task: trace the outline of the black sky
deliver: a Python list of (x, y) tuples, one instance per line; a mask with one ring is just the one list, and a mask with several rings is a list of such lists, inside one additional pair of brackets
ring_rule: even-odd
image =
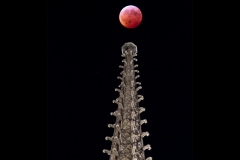
[[(121, 48), (124, 43), (131, 42), (137, 45), (138, 49), (137, 63), (140, 76), (138, 81), (142, 83), (143, 89), (138, 92), (144, 96), (144, 100), (140, 102), (140, 106), (145, 107), (147, 111), (142, 113), (141, 118), (149, 120), (147, 124), (143, 125), (143, 131), (149, 131), (151, 136), (144, 138), (144, 144), (151, 144), (153, 150), (145, 152), (147, 157), (151, 156), (156, 160), (192, 160), (193, 149), (192, 134), (192, 102), (193, 78), (192, 67), (192, 0), (150, 0), (122, 1), (118, 0), (86, 1), (77, 1), (69, 0), (59, 1), (49, 0), (47, 9), (48, 49), (48, 160), (68, 160), (97, 159), (102, 160), (110, 158), (105, 154), (101, 153), (103, 149), (110, 149), (111, 143), (105, 140), (105, 136), (112, 136), (113, 130), (106, 125), (114, 123), (114, 118), (109, 113), (117, 109), (117, 105), (111, 102), (118, 97), (118, 93), (113, 90), (121, 83), (117, 78), (122, 70), (117, 66), (122, 65)], [(121, 26), (118, 17), (120, 10), (127, 5), (134, 5), (141, 9), (143, 16), (143, 20), (139, 27), (132, 29), (127, 29)]]

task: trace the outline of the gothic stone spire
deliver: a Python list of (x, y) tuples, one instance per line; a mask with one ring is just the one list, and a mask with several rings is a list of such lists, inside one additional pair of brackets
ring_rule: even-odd
[(141, 127), (144, 123), (148, 123), (146, 119), (142, 120), (140, 118), (140, 114), (146, 109), (139, 106), (139, 102), (144, 99), (142, 95), (138, 95), (137, 91), (143, 88), (136, 85), (141, 85), (141, 83), (135, 80), (141, 76), (137, 75), (136, 77), (135, 73), (139, 73), (139, 71), (134, 69), (139, 65), (134, 65), (134, 61), (138, 61), (135, 57), (137, 56), (137, 46), (130, 42), (126, 43), (122, 46), (122, 57), (125, 58), (121, 61), (125, 64), (118, 66), (124, 70), (120, 73), (122, 77), (116, 77), (121, 80), (120, 86), (119, 84), (120, 89), (115, 89), (115, 91), (119, 92), (119, 97), (115, 100), (112, 101), (118, 105), (118, 109), (109, 115), (116, 116), (116, 120), (115, 124), (109, 124), (108, 127), (110, 128), (114, 128), (114, 132), (112, 137), (105, 137), (106, 141), (107, 140), (113, 141), (112, 142), (111, 150), (104, 149), (103, 152), (111, 156), (109, 160), (152, 160), (152, 157), (145, 158), (144, 152), (146, 149), (151, 150), (151, 146), (149, 144), (144, 146), (143, 141), (143, 137), (149, 136), (149, 132), (142, 132)]

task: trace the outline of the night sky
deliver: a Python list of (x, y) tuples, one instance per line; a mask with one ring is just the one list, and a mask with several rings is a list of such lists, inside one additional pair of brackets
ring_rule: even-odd
[[(140, 71), (138, 80), (143, 88), (137, 93), (144, 96), (144, 100), (140, 102), (140, 107), (145, 107), (146, 111), (141, 114), (141, 119), (147, 119), (148, 123), (142, 125), (142, 130), (150, 132), (150, 136), (144, 138), (144, 144), (152, 145), (152, 150), (145, 152), (146, 157), (151, 156), (155, 160), (192, 160), (193, 148), (192, 120), (193, 104), (192, 70), (193, 66), (192, 39), (192, 1), (188, 0), (138, 0), (134, 1), (112, 0), (79, 1), (67, 0), (59, 1), (49, 0), (47, 8), (47, 32), (48, 94), (48, 140), (47, 151), (49, 160), (106, 160), (110, 157), (102, 152), (103, 149), (110, 149), (112, 142), (104, 140), (106, 136), (112, 136), (113, 130), (106, 125), (115, 123), (115, 118), (109, 114), (117, 109), (117, 105), (111, 102), (119, 96), (114, 90), (122, 82), (117, 78), (122, 70), (117, 66), (122, 65), (121, 48), (126, 42), (133, 42), (138, 48), (137, 64), (140, 66), (136, 69)], [(121, 9), (128, 5), (136, 5), (143, 13), (143, 22), (136, 29), (126, 29), (120, 24), (118, 16)]]

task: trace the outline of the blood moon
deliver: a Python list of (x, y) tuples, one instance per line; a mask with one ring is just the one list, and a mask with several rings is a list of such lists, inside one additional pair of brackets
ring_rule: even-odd
[(119, 18), (120, 22), (124, 27), (129, 28), (135, 28), (141, 23), (142, 19), (142, 15), (141, 11), (138, 7), (131, 5), (124, 7), (121, 11), (119, 15)]

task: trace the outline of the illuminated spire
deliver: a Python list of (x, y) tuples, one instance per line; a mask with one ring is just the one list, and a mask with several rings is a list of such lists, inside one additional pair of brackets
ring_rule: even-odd
[(122, 60), (123, 64), (118, 67), (124, 70), (120, 73), (121, 77), (116, 78), (121, 80), (119, 87), (121, 89), (115, 89), (115, 91), (119, 92), (119, 97), (115, 100), (113, 100), (113, 103), (117, 103), (118, 107), (116, 111), (110, 113), (110, 115), (115, 116), (116, 120), (115, 124), (109, 124), (108, 127), (110, 128), (114, 128), (114, 132), (112, 137), (108, 136), (104, 139), (112, 141), (111, 149), (109, 150), (104, 149), (103, 152), (111, 156), (109, 160), (152, 160), (152, 156), (145, 159), (145, 150), (151, 150), (151, 146), (149, 144), (144, 146), (143, 141), (143, 137), (151, 135), (147, 132), (142, 132), (141, 127), (144, 123), (148, 123), (146, 119), (142, 120), (140, 118), (140, 114), (146, 109), (139, 106), (139, 102), (144, 99), (142, 95), (138, 95), (137, 91), (143, 88), (136, 85), (141, 85), (141, 83), (135, 80), (141, 76), (134, 74), (140, 72), (134, 69), (139, 65), (134, 65), (134, 61), (138, 61), (135, 57), (137, 56), (137, 46), (130, 42), (126, 43), (122, 46), (122, 54), (121, 56), (125, 58)]

